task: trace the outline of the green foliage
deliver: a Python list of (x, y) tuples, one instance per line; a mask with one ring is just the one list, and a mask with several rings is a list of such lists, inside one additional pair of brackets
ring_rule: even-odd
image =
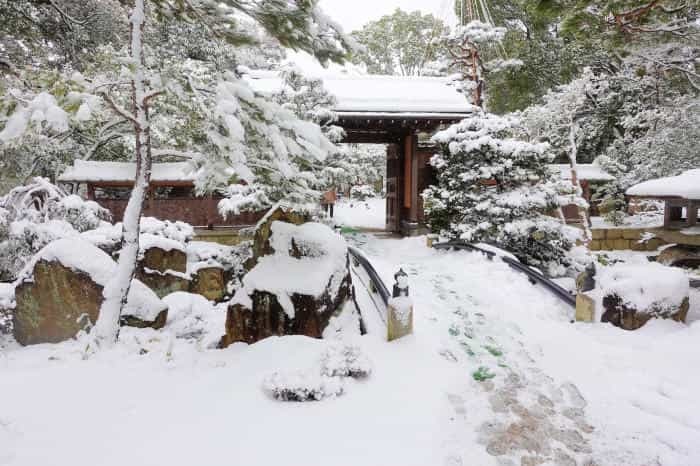
[(407, 13), (397, 8), (391, 15), (386, 15), (365, 25), (361, 30), (353, 32), (352, 35), (363, 48), (355, 52), (351, 58), (354, 63), (366, 65), (368, 72), (373, 74), (400, 75), (408, 76), (429, 74), (435, 71), (435, 61), (443, 57), (444, 53), (437, 44), (437, 39), (447, 32), (447, 27), (441, 20), (429, 14), (424, 15), (418, 11)]
[(480, 366), (477, 370), (472, 373), (473, 379), (478, 382), (482, 382), (493, 378), (497, 375), (491, 371), (488, 367), (484, 366)]
[(562, 266), (570, 265), (566, 256), (572, 245), (565, 226), (546, 214), (558, 208), (558, 193), (556, 183), (548, 167), (551, 157), (546, 145), (527, 142), (517, 121), (491, 114), (477, 114), (437, 134), (433, 139), (441, 145), (441, 152), (431, 159), (431, 165), (437, 169), (437, 184), (428, 188), (423, 194), (428, 222), (433, 231), (451, 239), (460, 239), (469, 242), (483, 242), (495, 244), (511, 252), (528, 265), (536, 266), (553, 275), (563, 273)]

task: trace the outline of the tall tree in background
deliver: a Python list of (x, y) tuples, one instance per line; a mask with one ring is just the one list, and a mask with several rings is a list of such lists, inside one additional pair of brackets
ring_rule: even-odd
[(374, 74), (417, 76), (436, 73), (436, 61), (443, 57), (443, 52), (437, 43), (437, 39), (447, 32), (448, 28), (441, 20), (430, 14), (425, 15), (418, 11), (407, 13), (397, 8), (391, 15), (386, 15), (365, 25), (360, 31), (353, 31), (352, 35), (363, 48), (351, 56), (354, 63), (366, 65), (368, 72)]

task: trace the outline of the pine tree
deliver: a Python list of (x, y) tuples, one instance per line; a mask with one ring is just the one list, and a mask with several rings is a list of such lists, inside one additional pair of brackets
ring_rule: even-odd
[(546, 213), (557, 211), (559, 204), (557, 187), (547, 163), (552, 159), (546, 144), (526, 142), (517, 121), (511, 118), (482, 113), (465, 119), (434, 136), (434, 141), (440, 144), (442, 151), (430, 160), (437, 172), (438, 183), (424, 192), (427, 217), (432, 230), (448, 238), (468, 241), (493, 243), (511, 252), (527, 264), (539, 267), (553, 275), (562, 273), (562, 266), (570, 265), (566, 255), (572, 244), (568, 227)]

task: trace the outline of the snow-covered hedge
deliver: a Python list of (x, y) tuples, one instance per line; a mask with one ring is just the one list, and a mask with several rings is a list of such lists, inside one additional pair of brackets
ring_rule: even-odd
[(37, 177), (25, 185), (16, 187), (0, 199), (0, 281), (12, 280), (30, 258), (42, 248), (54, 240), (77, 235), (104, 225), (110, 218), (109, 212), (92, 201), (85, 201), (76, 195), (69, 195), (46, 179)]

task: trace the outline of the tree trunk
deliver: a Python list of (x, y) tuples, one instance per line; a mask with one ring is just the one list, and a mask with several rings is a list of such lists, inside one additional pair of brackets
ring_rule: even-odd
[(103, 292), (105, 298), (100, 310), (100, 315), (93, 331), (100, 344), (112, 344), (117, 340), (119, 332), (119, 321), (135, 272), (139, 249), (140, 220), (145, 197), (149, 187), (151, 171), (151, 153), (148, 108), (148, 100), (143, 51), (143, 33), (145, 21), (144, 0), (134, 0), (134, 6), (130, 19), (130, 53), (133, 68), (132, 89), (133, 120), (135, 139), (136, 172), (134, 186), (123, 216), (121, 250), (115, 275), (106, 285)]

